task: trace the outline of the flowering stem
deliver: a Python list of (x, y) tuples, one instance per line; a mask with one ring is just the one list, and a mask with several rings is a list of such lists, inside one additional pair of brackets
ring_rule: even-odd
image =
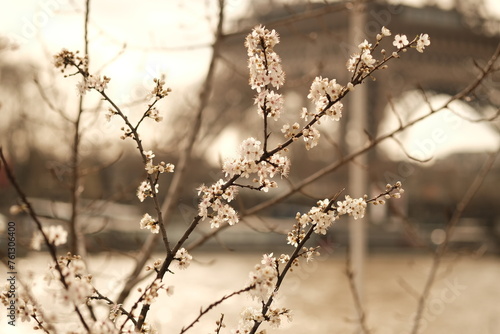
[[(103, 97), (107, 101), (111, 104), (115, 111), (123, 120), (130, 131), (132, 139), (136, 142), (138, 150), (142, 158), (144, 164), (146, 164), (148, 160), (144, 152), (145, 151), (142, 144), (138, 131), (138, 127), (140, 122), (135, 126), (132, 125), (128, 118), (107, 94), (103, 91), (98, 91)], [(165, 226), (163, 222), (163, 218), (161, 210), (161, 206), (158, 200), (156, 192), (154, 191), (157, 180), (151, 174), (147, 173), (147, 179), (150, 186), (152, 190), (152, 196), (155, 208), (157, 215), (157, 221), (162, 235), (163, 241), (167, 254), (171, 253), (168, 237)], [(157, 100), (155, 100), (148, 108), (147, 112), (153, 107)], [(146, 111), (140, 121), (142, 121), (147, 113)]]
[(245, 212), (246, 215), (251, 215), (284, 200), (320, 178), (335, 171), (342, 166), (380, 144), (382, 142), (392, 137), (429, 117), (433, 114), (445, 109), (454, 101), (462, 99), (473, 92), (485, 79), (493, 71), (495, 63), (500, 56), (500, 44), (497, 49), (476, 79), (461, 91), (453, 96), (441, 106), (403, 125), (402, 125), (390, 132), (373, 139), (364, 147), (319, 170), (296, 184), (287, 192), (280, 196), (254, 206)]
[[(261, 313), (265, 318), (268, 311), (271, 305), (274, 300), (275, 295), (279, 290), (287, 273), (291, 267), (296, 258), (297, 259), (302, 248), (311, 236), (314, 230), (314, 225), (311, 225), (308, 230), (303, 239), (299, 242), (282, 271), (278, 275), (274, 290), (274, 292), (263, 305), (262, 308)], [(248, 334), (255, 334), (263, 321), (254, 321), (254, 325)]]
[[(196, 215), (193, 219), (191, 223), (177, 243), (171, 251), (167, 255), (160, 269), (157, 273), (155, 280), (158, 279), (162, 280), (166, 272), (168, 271), (171, 264), (175, 257), (175, 255), (196, 228), (202, 218), (200, 215)], [(142, 328), (143, 323), (149, 310), (149, 305), (145, 304), (141, 311), (141, 315), (137, 324), (136, 328), (138, 329)], [(221, 187), (222, 193), (238, 179), (241, 175), (235, 175), (230, 179)], [(213, 202), (218, 197), (214, 197), (211, 202)]]

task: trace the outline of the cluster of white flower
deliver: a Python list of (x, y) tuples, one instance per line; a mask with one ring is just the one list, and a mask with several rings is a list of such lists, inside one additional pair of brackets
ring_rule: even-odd
[(158, 293), (159, 290), (163, 289), (163, 286), (160, 279), (156, 279), (149, 287), (144, 294), (142, 300), (144, 304), (146, 304), (150, 305), (155, 301), (159, 294)]
[[(296, 136), (297, 132), (297, 131), (300, 127), (300, 124), (296, 122), (295, 123), (291, 125), (287, 123), (283, 125), (281, 131), (286, 139), (293, 138)], [(307, 109), (305, 108), (303, 108), (303, 112), (305, 110), (306, 115), (307, 113)]]
[[(60, 225), (52, 225), (50, 226), (44, 226), (42, 229), (48, 240), (52, 245), (57, 246), (67, 243), (67, 231)], [(33, 235), (30, 245), (32, 249), (37, 250), (41, 250), (41, 245), (44, 240), (42, 233), (40, 231), (36, 231)]]
[[(337, 207), (334, 207), (329, 199), (326, 199), (318, 201), (316, 206), (314, 206), (305, 214), (296, 213), (296, 218), (297, 224), (294, 224), (291, 231), (287, 235), (287, 242), (295, 247), (305, 238), (305, 228), (309, 225), (313, 225), (313, 229), (315, 233), (325, 235), (327, 232), (329, 227), (342, 215), (347, 214), (354, 217), (354, 219), (363, 218), (367, 204), (365, 198), (353, 199), (350, 196), (346, 195), (344, 201), (337, 201)], [(312, 257), (312, 253), (307, 255)], [(309, 249), (306, 253), (310, 251)]]
[(20, 298), (16, 299), (18, 303), (16, 312), (18, 320), (20, 318), (22, 322), (30, 322), (31, 318), (36, 318), (38, 317), (37, 312), (37, 308), (25, 294), (22, 294)]
[[(255, 323), (268, 322), (272, 328), (279, 328), (282, 322), (282, 318), (285, 317), (289, 322), (292, 321), (292, 315), (291, 310), (283, 307), (279, 308), (269, 308), (265, 316), (263, 316), (261, 312), (261, 308), (247, 307), (242, 311), (237, 329), (233, 330), (232, 333), (237, 334), (248, 334), (251, 330)], [(257, 333), (265, 334), (267, 332), (263, 330)]]
[[(149, 181), (147, 180), (146, 180), (142, 182), (138, 188), (137, 192), (137, 196), (142, 203), (147, 197), (153, 197), (153, 192)], [(158, 193), (159, 189), (159, 185), (155, 183), (155, 193)]]
[(77, 85), (77, 89), (79, 94), (81, 95), (85, 95), (86, 91), (91, 91), (89, 90), (94, 89), (99, 92), (103, 92), (107, 87), (108, 82), (109, 84), (110, 78), (105, 76), (102, 77), (93, 75), (89, 75), (88, 77), (84, 77)]
[(337, 208), (338, 215), (342, 215), (347, 214), (352, 217), (356, 220), (364, 217), (365, 212), (367, 204), (366, 201), (366, 196), (363, 198), (352, 199), (349, 195), (346, 195), (344, 201), (337, 201)]
[[(372, 54), (372, 44), (365, 40), (358, 45), (359, 52), (354, 53), (349, 59), (347, 63), (347, 67), (348, 71), (353, 72), (357, 71), (366, 73), (373, 69), (374, 65), (376, 64), (376, 60)], [(382, 31), (386, 30), (386, 32), (378, 35), (380, 38), (378, 41), (384, 36), (390, 36), (390, 31), (383, 26)]]
[(255, 287), (248, 292), (251, 296), (259, 301), (264, 302), (269, 298), (274, 291), (278, 275), (277, 260), (272, 254), (264, 254), (260, 264), (255, 265), (253, 272), (250, 272), (249, 276), (250, 280), (249, 285), (254, 285)]
[[(373, 56), (372, 51), (378, 46), (380, 41), (385, 37), (391, 36), (390, 30), (385, 27), (382, 27), (381, 32), (377, 36), (376, 44), (373, 46), (366, 40), (358, 45), (359, 52), (354, 53), (347, 62), (347, 68), (350, 72), (363, 73), (369, 73), (373, 71), (374, 67), (379, 65), (378, 61)], [(399, 50), (405, 51), (408, 46), (414, 46), (419, 52), (423, 52), (426, 46), (430, 45), (430, 42), (428, 34), (421, 34), (414, 40), (410, 42), (405, 34), (396, 34), (392, 44)], [(392, 52), (392, 57), (399, 57), (398, 52)], [(385, 55), (385, 49), (380, 52)], [(385, 64), (384, 66), (381, 68), (385, 68)], [(386, 60), (385, 56), (384, 60)]]
[(311, 126), (306, 128), (302, 131), (303, 137), (305, 144), (306, 149), (308, 150), (314, 147), (318, 144), (320, 136), (320, 132), (315, 127)]
[(156, 165), (153, 164), (153, 159), (156, 155), (151, 151), (143, 151), (143, 153), (146, 159), (145, 170), (149, 173), (147, 174), (160, 173), (170, 173), (174, 172), (175, 165), (161, 161), (160, 164)]
[(258, 178), (254, 179), (253, 182), (258, 183), (260, 187), (263, 191), (267, 191), (268, 189), (277, 187), (276, 182), (269, 180), (279, 173), (284, 176), (288, 175), (290, 167), (290, 163), (288, 158), (277, 153), (272, 156), (266, 161), (259, 161), (262, 154), (261, 142), (251, 137), (252, 138), (245, 139), (240, 146), (239, 157), (235, 158), (225, 159), (223, 166), (223, 170), (226, 176), (240, 175), (248, 179), (253, 174), (257, 174)]
[(231, 225), (238, 223), (239, 219), (235, 210), (229, 204), (224, 202), (225, 201), (229, 202), (233, 200), (236, 194), (237, 187), (233, 186), (230, 186), (223, 190), (224, 180), (221, 179), (209, 187), (202, 185), (198, 188), (198, 195), (202, 194), (201, 200), (198, 206), (198, 213), (202, 218), (203, 220), (210, 216), (211, 220), (210, 222), (212, 228), (218, 228), (222, 222), (226, 222)]
[(279, 119), (283, 109), (284, 101), (282, 95), (275, 92), (269, 88), (271, 86), (278, 90), (284, 83), (285, 75), (281, 65), (281, 59), (274, 51), (274, 46), (279, 43), (279, 37), (275, 30), (270, 31), (262, 26), (259, 26), (254, 28), (250, 34), (246, 37), (245, 44), (247, 48), (248, 60), (248, 64), (250, 75), (250, 81), (251, 88), (256, 90), (258, 93), (253, 102), (258, 106), (258, 113), (263, 117), (271, 117), (275, 120)]
[(182, 270), (187, 269), (191, 263), (193, 257), (191, 256), (185, 248), (181, 248), (176, 252), (175, 259), (178, 267)]
[(430, 39), (428, 35), (429, 34), (420, 34), (420, 36), (418, 38), (416, 47), (417, 51), (418, 51), (422, 53), (424, 51), (425, 47), (430, 45)]
[(302, 249), (302, 253), (300, 253), (300, 256), (306, 259), (306, 262), (308, 262), (312, 261), (315, 257), (320, 256), (320, 252), (318, 251), (319, 247), (319, 246), (315, 247), (308, 247), (310, 248), (304, 247)]
[[(336, 79), (329, 80), (328, 78), (322, 78), (321, 76), (315, 78), (311, 85), (308, 97), (315, 105), (314, 112), (309, 111), (306, 107), (302, 108), (300, 116), (304, 121), (308, 121), (309, 116), (321, 118), (324, 114), (330, 119), (334, 121), (339, 121), (342, 116), (343, 104), (338, 99), (348, 89), (337, 83)], [(320, 132), (313, 125), (309, 125), (302, 130), (302, 135), (307, 150), (317, 146), (320, 136)], [(289, 124), (285, 124), (281, 130), (284, 134), (286, 138), (292, 138), (298, 134), (294, 131), (299, 128), (299, 124), (296, 123), (291, 126)]]
[[(346, 88), (336, 82), (336, 79), (329, 80), (328, 78), (324, 78), (320, 77), (316, 77), (311, 85), (309, 93), (307, 97), (315, 104), (316, 113), (324, 112), (328, 116), (335, 121), (339, 121), (342, 115), (343, 106), (341, 102), (334, 102), (339, 99), (339, 98)], [(302, 116), (305, 118), (308, 113), (302, 112)]]
[(253, 307), (246, 307), (240, 315), (240, 318), (238, 326), (235, 330), (232, 331), (233, 334), (248, 334), (254, 325), (255, 322), (262, 322), (265, 320), (262, 314), (260, 309)]
[(279, 43), (279, 34), (274, 30), (270, 31), (263, 26), (259, 26), (254, 28), (250, 34), (246, 37), (245, 44), (247, 48), (247, 53), (249, 58), (248, 65), (250, 72), (250, 86), (260, 92), (262, 88), (270, 84), (277, 89), (284, 84), (285, 75), (282, 69), (280, 57), (273, 50), (274, 46)]
[(160, 228), (159, 227), (159, 223), (155, 220), (147, 213), (146, 212), (140, 222), (140, 228), (143, 229), (150, 229), (152, 233), (156, 234), (159, 233)]
[(272, 91), (265, 89), (258, 93), (253, 103), (259, 107), (258, 112), (260, 116), (264, 117), (264, 110), (266, 113), (267, 117), (273, 117), (274, 120), (278, 120), (280, 118), (282, 110), (283, 110), (284, 102), (283, 96)]
[(317, 201), (317, 206), (313, 206), (308, 213), (304, 214), (297, 213), (295, 218), (298, 224), (294, 224), (291, 231), (287, 235), (287, 243), (295, 247), (304, 239), (305, 235), (304, 228), (311, 224), (314, 226), (314, 233), (325, 235), (328, 229), (339, 216), (335, 214), (335, 210), (331, 210), (329, 199)]
[[(257, 177), (252, 180), (259, 185), (254, 188), (264, 191), (268, 191), (268, 189), (277, 187), (277, 183), (271, 180), (276, 174), (287, 175), (289, 170), (289, 159), (276, 153), (265, 161), (259, 161), (262, 154), (261, 142), (253, 138), (248, 138), (241, 143), (240, 148), (240, 152), (239, 157), (226, 159), (223, 165), (223, 170), (226, 176), (233, 177), (237, 175), (248, 178), (255, 173)], [(199, 206), (199, 215), (204, 219), (210, 215), (211, 219), (211, 226), (215, 228), (219, 227), (222, 222), (226, 222), (232, 225), (239, 221), (236, 211), (227, 203), (231, 202), (234, 198), (237, 190), (237, 186), (232, 186), (224, 187), (225, 181), (221, 179), (209, 187), (203, 185), (198, 188), (199, 194), (203, 194)], [(208, 212), (211, 208), (212, 213)]]
[[(16, 291), (16, 295), (15, 299), (16, 305), (16, 318), (21, 320), (23, 322), (29, 322), (33, 318), (38, 318), (39, 317), (37, 306), (33, 304), (33, 303), (23, 289), (19, 291)], [(0, 293), (0, 301), (3, 305), (7, 307), (11, 305), (11, 298), (13, 298), (12, 290), (10, 284), (6, 283)]]
[[(368, 202), (375, 205), (380, 204), (385, 204), (385, 200), (379, 198), (385, 197), (385, 199), (396, 198), (400, 198), (404, 191), (401, 182), (398, 181), (393, 185), (387, 183), (385, 192), (372, 199), (367, 200), (367, 194), (360, 198), (352, 198), (348, 195), (345, 196), (345, 200), (336, 202), (336, 206), (328, 199), (318, 201), (316, 206), (314, 206), (305, 214), (296, 213), (296, 218), (297, 224), (294, 224), (291, 230), (287, 235), (287, 242), (295, 247), (305, 238), (305, 229), (308, 225), (312, 225), (314, 233), (325, 235), (331, 225), (343, 215), (347, 215), (351, 216), (356, 220), (364, 217)], [(308, 259), (314, 255), (314, 249), (303, 249), (305, 254)]]

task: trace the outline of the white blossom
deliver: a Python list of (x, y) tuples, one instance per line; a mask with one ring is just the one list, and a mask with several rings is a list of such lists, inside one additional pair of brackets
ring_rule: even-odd
[(425, 47), (430, 45), (430, 40), (428, 34), (420, 34), (419, 38), (418, 38), (416, 47), (417, 51), (421, 52), (422, 53), (424, 51)]
[(395, 46), (399, 49), (403, 48), (409, 44), (408, 40), (406, 36), (407, 35), (403, 35), (397, 34), (395, 37), (393, 44)]
[(175, 258), (177, 261), (177, 266), (182, 270), (188, 268), (193, 258), (188, 252), (185, 248), (180, 248), (176, 253)]
[[(335, 79), (329, 80), (328, 78), (324, 78), (320, 77), (316, 77), (311, 85), (309, 93), (307, 97), (315, 104), (316, 113), (320, 113), (323, 112), (333, 120), (337, 121), (340, 120), (343, 106), (340, 102), (335, 102), (340, 96), (343, 93), (344, 87), (337, 83)], [(307, 118), (308, 111), (303, 109), (301, 118)], [(305, 136), (303, 140), (307, 140)], [(313, 144), (310, 148), (315, 146)]]
[(102, 77), (93, 75), (89, 75), (88, 77), (84, 77), (77, 85), (77, 88), (80, 95), (85, 95), (86, 91), (91, 91), (89, 90), (94, 89), (100, 92), (103, 92), (107, 87), (108, 82), (109, 84), (110, 78), (105, 76)]
[(360, 54), (358, 53), (354, 53), (348, 60), (346, 65), (347, 69), (350, 72), (354, 72), (356, 69), (356, 65), (357, 67), (360, 58)]
[(285, 75), (282, 69), (280, 57), (273, 50), (274, 46), (279, 43), (279, 36), (275, 30), (270, 31), (261, 26), (259, 26), (254, 28), (250, 34), (245, 38), (245, 45), (247, 48), (248, 62), (248, 66), (250, 73), (250, 87), (260, 93), (265, 86), (270, 85), (278, 89), (284, 84)]
[(264, 254), (260, 264), (255, 265), (254, 270), (249, 275), (250, 280), (249, 285), (255, 285), (255, 287), (249, 291), (250, 295), (255, 298), (259, 301), (264, 301), (273, 293), (274, 289), (277, 279), (278, 274), (276, 264), (276, 259), (271, 252), (271, 254)]
[(273, 91), (262, 90), (255, 99), (255, 104), (257, 104), (259, 108), (259, 112), (258, 112), (260, 116), (264, 117), (263, 110), (266, 110), (267, 117), (271, 117), (275, 120), (279, 120), (282, 110), (283, 110), (284, 100), (281, 94), (278, 94)]
[(159, 233), (159, 223), (155, 220), (147, 213), (146, 212), (140, 222), (140, 228), (143, 229), (150, 229), (152, 233), (156, 234)]
[[(44, 226), (42, 229), (48, 240), (52, 245), (57, 246), (67, 243), (67, 231), (60, 225), (52, 225), (50, 226)], [(42, 233), (40, 231), (36, 231), (33, 236), (31, 240), (31, 244), (30, 245), (32, 249), (36, 250), (40, 250), (42, 244), (44, 240)]]
[(361, 60), (366, 67), (371, 68), (372, 68), (376, 61), (372, 56), (370, 50), (365, 50), (361, 55)]
[(364, 217), (365, 211), (367, 205), (366, 201), (362, 198), (354, 199), (347, 194), (344, 201), (337, 201), (337, 209), (338, 215), (342, 215), (347, 214), (352, 217), (356, 220)]
[(175, 165), (161, 161), (160, 164), (156, 165), (153, 163), (153, 159), (156, 155), (151, 151), (143, 151), (144, 156), (146, 161), (145, 168), (145, 170), (149, 173), (147, 174), (159, 173), (163, 173), (167, 172), (169, 173), (174, 172)]
[(318, 144), (320, 136), (320, 132), (314, 127), (312, 126), (303, 130), (303, 138), (306, 144), (306, 149), (308, 150), (314, 147)]
[(156, 155), (152, 152), (154, 151), (148, 150), (150, 151), (143, 151), (144, 156), (148, 162), (149, 161), (152, 160), (155, 156)]
[(381, 29), (381, 31), (382, 35), (387, 37), (391, 35), (391, 31), (387, 28), (384, 25)]
[[(148, 180), (144, 180), (140, 185), (137, 190), (137, 196), (142, 203), (144, 201), (146, 197), (153, 197), (153, 192), (151, 188), (151, 186)], [(159, 189), (158, 191), (159, 185), (155, 183), (155, 193), (158, 193)]]

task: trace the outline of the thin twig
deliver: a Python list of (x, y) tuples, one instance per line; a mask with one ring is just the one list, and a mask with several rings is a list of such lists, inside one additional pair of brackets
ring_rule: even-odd
[[(358, 316), (359, 324), (361, 328), (363, 334), (369, 334), (371, 333), (367, 326), (366, 321), (366, 313), (362, 304), (358, 289), (355, 282), (355, 274), (352, 268), (350, 257), (346, 255), (346, 276), (347, 276), (351, 292), (353, 297), (354, 303)], [(348, 254), (350, 253), (345, 253)]]
[(495, 153), (490, 154), (479, 173), (474, 179), (456, 208), (446, 227), (445, 235), (445, 239), (437, 248), (434, 254), (433, 261), (431, 268), (424, 287), (419, 299), (416, 313), (411, 334), (417, 334), (419, 330), (425, 306), (437, 274), (438, 269), (449, 244), (454, 229), (462, 215), (465, 209), (479, 189), (491, 168), (500, 150)]
[(247, 287), (224, 296), (218, 300), (214, 302), (204, 309), (200, 310), (200, 314), (186, 327), (183, 327), (180, 333), (181, 334), (185, 333), (187, 331), (191, 328), (206, 314), (211, 310), (222, 303), (226, 300), (232, 297), (248, 291), (253, 289), (256, 287), (253, 285), (251, 285)]

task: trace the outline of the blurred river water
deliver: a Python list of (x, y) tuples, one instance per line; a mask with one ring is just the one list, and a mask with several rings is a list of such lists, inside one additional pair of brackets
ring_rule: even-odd
[[(500, 333), (500, 258), (491, 256), (450, 255), (443, 261), (423, 315), (421, 333)], [(356, 333), (356, 316), (352, 296), (346, 274), (345, 256), (340, 253), (321, 257), (294, 270), (288, 277), (279, 295), (278, 305), (293, 309), (293, 322), (283, 322), (282, 329), (268, 329), (267, 333), (310, 334)], [(196, 318), (201, 307), (205, 307), (224, 296), (243, 287), (247, 281), (248, 274), (260, 260), (261, 255), (257, 253), (195, 253), (194, 261), (187, 270), (178, 270), (166, 277), (165, 284), (174, 286), (174, 295), (168, 296), (163, 292), (150, 310), (150, 320), (160, 333), (178, 333)], [(419, 294), (422, 290), (432, 262), (432, 257), (427, 255), (404, 253), (371, 255), (367, 260), (364, 277), (363, 306), (366, 312), (368, 327), (376, 334), (398, 334), (410, 332)], [(94, 283), (103, 294), (115, 297), (123, 284), (123, 279), (132, 268), (133, 260), (125, 255), (103, 255), (91, 256), (89, 268), (94, 277)], [(36, 295), (43, 296), (40, 300), (46, 314), (56, 312), (64, 317), (66, 310), (53, 309), (54, 300), (43, 279), (49, 260), (45, 254), (30, 254), (29, 258), (18, 258), (19, 278), (30, 285)], [(227, 327), (220, 333), (229, 333), (237, 324), (239, 314), (245, 306), (254, 305), (249, 297), (242, 295), (230, 299), (210, 312), (187, 333), (200, 334), (214, 333), (216, 322), (223, 313)], [(33, 324), (22, 323), (19, 318), (15, 327), (7, 325), (4, 307), (0, 312), (0, 334), (32, 333)]]

